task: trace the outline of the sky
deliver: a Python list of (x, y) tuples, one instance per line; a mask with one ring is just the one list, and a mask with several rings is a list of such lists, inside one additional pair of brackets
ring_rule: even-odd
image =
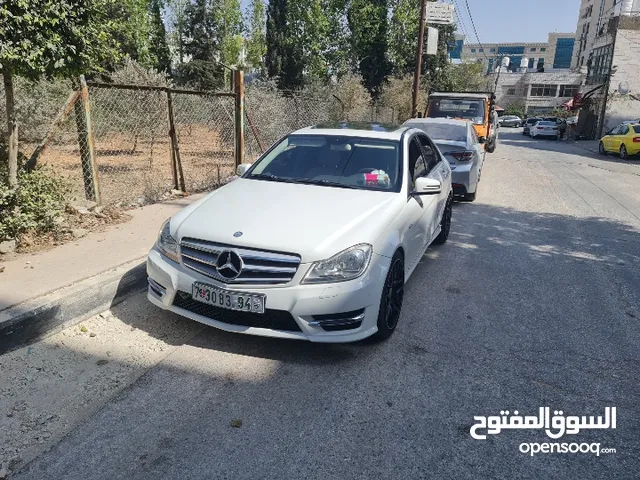
[[(549, 32), (571, 33), (575, 31), (577, 23), (580, 4), (580, 0), (467, 0), (477, 31), (480, 43), (505, 43), (520, 42), (524, 43), (547, 42)], [(439, 0), (443, 2), (456, 4), (458, 9), (457, 14), (462, 18), (463, 28), (458, 27), (461, 34), (466, 32), (467, 38), (466, 43), (477, 43), (471, 22), (466, 7), (465, 0)], [(251, 0), (241, 0), (242, 8), (244, 13)]]
[[(477, 31), (480, 43), (546, 42), (548, 33), (553, 32), (571, 33), (575, 31), (577, 23), (580, 0), (467, 0)], [(447, 3), (456, 3), (459, 10), (457, 14), (462, 17), (463, 29), (457, 28), (467, 35), (466, 43), (477, 43), (471, 22), (466, 7), (465, 0), (447, 0)]]

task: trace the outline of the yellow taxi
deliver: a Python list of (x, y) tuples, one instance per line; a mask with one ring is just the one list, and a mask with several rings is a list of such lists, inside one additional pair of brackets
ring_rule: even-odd
[(599, 147), (600, 154), (605, 155), (609, 153), (614, 153), (619, 154), (620, 158), (625, 159), (632, 155), (640, 154), (640, 122), (636, 123), (624, 123), (617, 126), (611, 130), (600, 140)]

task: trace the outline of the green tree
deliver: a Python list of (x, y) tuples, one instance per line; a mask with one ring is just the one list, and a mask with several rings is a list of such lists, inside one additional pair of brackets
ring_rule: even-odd
[[(121, 56), (126, 56), (146, 67), (153, 67), (154, 63), (150, 49), (151, 27), (151, 18), (149, 14), (148, 0), (93, 0), (85, 3), (101, 3), (105, 5), (106, 14), (111, 20), (106, 26), (105, 31), (116, 44)], [(118, 65), (114, 62), (102, 66), (112, 70), (116, 69)]]
[(252, 0), (247, 12), (246, 30), (247, 42), (246, 49), (247, 47), (246, 63), (256, 70), (262, 70), (264, 59), (267, 51), (266, 38), (266, 12), (264, 0)]
[(391, 16), (389, 26), (389, 58), (392, 64), (392, 68), (394, 75), (400, 77), (406, 74), (412, 73), (415, 67), (419, 22), (420, 4), (421, 0), (393, 0)]
[(185, 55), (184, 51), (185, 39), (186, 11), (191, 3), (191, 0), (167, 0), (169, 20), (168, 23), (170, 29), (168, 35), (170, 46), (174, 53), (177, 54), (178, 65), (182, 65), (185, 61)]
[[(438, 46), (436, 55), (423, 55), (422, 70), (423, 79), (430, 90), (451, 91), (449, 72), (450, 63), (449, 56), (449, 48), (455, 41), (455, 25), (438, 25)], [(426, 47), (426, 37), (425, 39), (425, 49)]]
[(0, 4), (0, 57), (5, 89), (7, 118), (8, 162), (7, 183), (11, 189), (17, 186), (18, 127), (16, 119), (13, 82), (14, 75), (18, 75), (34, 80), (44, 77), (73, 76), (89, 70), (98, 70), (116, 60), (120, 53), (117, 40), (110, 36), (110, 32), (116, 31), (115, 19), (109, 16), (112, 0), (96, 0), (89, 2), (82, 0), (14, 0)]
[(171, 73), (171, 56), (167, 40), (167, 34), (161, 13), (162, 7), (162, 0), (149, 0), (150, 30), (150, 53), (154, 59), (155, 67), (159, 72)]
[(214, 10), (218, 33), (220, 49), (220, 60), (227, 65), (238, 65), (243, 45), (242, 30), (243, 32), (243, 20), (241, 10), (240, 0), (218, 0), (220, 2)]
[(390, 70), (387, 58), (387, 31), (388, 27), (387, 10), (387, 0), (352, 0), (348, 10), (348, 23), (351, 35), (353, 61), (357, 70), (361, 73), (366, 87), (374, 98), (378, 95), (385, 80)]
[(179, 70), (179, 78), (182, 82), (203, 89), (215, 89), (221, 85), (224, 77), (222, 68), (217, 61), (220, 57), (220, 41), (215, 6), (211, 0), (196, 0), (186, 6), (184, 14), (183, 53), (189, 60), (181, 64)]
[(268, 5), (267, 16), (266, 39), (267, 49), (266, 60), (268, 75), (277, 78), (279, 88), (288, 89), (298, 89), (303, 84), (304, 58), (304, 46), (298, 37), (299, 33), (296, 29), (299, 25), (297, 17), (299, 10), (293, 0), (271, 0)]

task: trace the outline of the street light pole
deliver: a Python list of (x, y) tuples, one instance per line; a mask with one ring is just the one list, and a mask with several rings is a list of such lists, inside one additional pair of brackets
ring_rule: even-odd
[(426, 5), (427, 0), (421, 0), (421, 8), (417, 50), (416, 57), (416, 66), (414, 74), (413, 96), (412, 101), (412, 110), (411, 117), (415, 118), (417, 114), (417, 109), (419, 90), (420, 86), (421, 68), (424, 38)]

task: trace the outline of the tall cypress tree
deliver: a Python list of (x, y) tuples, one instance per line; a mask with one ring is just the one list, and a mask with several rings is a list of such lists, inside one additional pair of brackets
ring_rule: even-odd
[(171, 73), (171, 60), (170, 51), (167, 42), (166, 30), (161, 13), (161, 0), (149, 0), (150, 26), (150, 53), (155, 59), (155, 66), (158, 71), (162, 72)]
[(387, 37), (388, 23), (387, 0), (352, 0), (348, 10), (348, 23), (351, 34), (352, 51), (354, 58), (355, 68), (360, 71), (365, 85), (373, 97), (377, 97), (383, 83), (390, 72), (390, 67), (387, 57)]
[(288, 89), (299, 88), (303, 83), (304, 59), (304, 49), (296, 31), (297, 19), (294, 15), (295, 11), (291, 7), (291, 0), (271, 0), (268, 7), (266, 37), (267, 48), (266, 61), (268, 74), (272, 77), (278, 77), (279, 88)]
[(223, 84), (224, 76), (223, 67), (219, 65), (218, 60), (220, 53), (220, 43), (215, 7), (210, 0), (196, 0), (192, 3), (188, 4), (185, 10), (184, 27), (184, 57), (190, 57), (189, 61), (180, 66), (179, 78), (182, 82), (207, 90), (219, 88)]

